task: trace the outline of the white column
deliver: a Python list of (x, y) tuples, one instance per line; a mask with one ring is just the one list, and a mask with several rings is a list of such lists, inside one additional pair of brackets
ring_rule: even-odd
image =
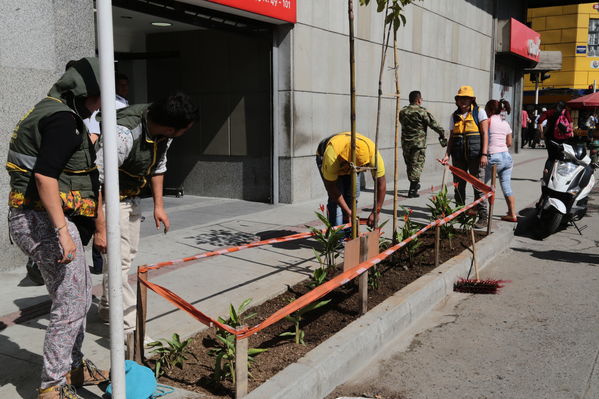
[(104, 148), (104, 199), (106, 206), (108, 264), (109, 272), (110, 333), (111, 367), (112, 397), (116, 399), (126, 399), (124, 357), (124, 336), (121, 269), (120, 249), (119, 200), (119, 191), (116, 128), (114, 57), (112, 13), (111, 0), (96, 0), (99, 57), (100, 61), (102, 128), (102, 132)]

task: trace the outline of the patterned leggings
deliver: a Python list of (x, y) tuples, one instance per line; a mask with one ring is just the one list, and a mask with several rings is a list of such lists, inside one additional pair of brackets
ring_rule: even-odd
[(9, 215), (9, 230), (12, 238), (22, 251), (36, 262), (43, 277), (52, 302), (49, 325), (46, 331), (43, 350), (42, 389), (57, 385), (64, 385), (67, 372), (81, 364), (83, 357), (81, 350), (86, 324), (86, 315), (91, 304), (91, 276), (86, 264), (84, 252), (78, 230), (72, 222), (68, 220), (68, 230), (77, 248), (75, 259), (67, 264), (56, 263), (62, 258), (62, 250), (52, 224), (46, 212), (33, 210), (11, 209)]

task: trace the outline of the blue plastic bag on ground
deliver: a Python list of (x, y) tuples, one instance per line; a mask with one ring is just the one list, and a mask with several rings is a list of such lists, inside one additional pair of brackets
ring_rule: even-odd
[[(152, 370), (147, 367), (140, 365), (135, 362), (130, 360), (125, 360), (126, 395), (126, 399), (150, 399), (156, 390), (157, 386), (156, 379)], [(110, 383), (105, 391), (112, 396), (112, 387)]]

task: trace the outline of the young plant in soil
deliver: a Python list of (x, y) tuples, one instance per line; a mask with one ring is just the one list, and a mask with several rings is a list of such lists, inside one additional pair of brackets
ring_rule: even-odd
[(301, 323), (305, 314), (309, 312), (317, 309), (328, 304), (332, 300), (328, 299), (323, 301), (315, 302), (285, 317), (285, 319), (293, 323), (294, 323), (294, 332), (289, 331), (281, 333), (279, 336), (284, 337), (295, 337), (295, 343), (298, 344), (305, 345), (304, 339), (305, 333), (301, 328)]
[(332, 272), (336, 266), (336, 259), (340, 256), (341, 244), (344, 238), (344, 229), (333, 226), (324, 213), (325, 206), (321, 204), (320, 208), (321, 212), (314, 212), (318, 218), (325, 226), (326, 230), (323, 232), (318, 227), (306, 226), (312, 232), (314, 237), (320, 245), (318, 250), (314, 249), (315, 256), (322, 267), (326, 269), (327, 274)]
[[(417, 224), (412, 221), (410, 217), (413, 212), (413, 210), (402, 207), (404, 214), (404, 224), (402, 228), (398, 233), (397, 241), (400, 242), (410, 237), (417, 232), (421, 228)], [(420, 247), (421, 243), (419, 239), (415, 238), (404, 246), (405, 251), (408, 255), (408, 261), (411, 267), (415, 266), (414, 265), (414, 257), (416, 250)]]
[[(431, 213), (431, 221), (444, 218), (449, 215), (460, 209), (460, 206), (453, 207), (452, 203), (447, 194), (447, 186), (444, 184), (440, 191), (428, 200), (432, 203), (427, 205)], [(455, 237), (456, 233), (455, 224), (457, 219), (454, 219), (440, 226), (441, 232), (441, 238), (447, 238), (451, 249), (453, 249), (452, 239)]]
[[(235, 384), (235, 365), (236, 354), (235, 335), (224, 330), (218, 330), (216, 336), (219, 346), (210, 350), (209, 354), (215, 357), (212, 377), (215, 382), (229, 379)], [(236, 310), (232, 304), (230, 304), (229, 315), (228, 319), (218, 318), (219, 322), (234, 328), (239, 328), (248, 320), (255, 317), (256, 313), (252, 313), (244, 316), (243, 314), (253, 299), (249, 298), (242, 302)], [(250, 367), (254, 361), (253, 357), (268, 350), (266, 349), (248, 348), (248, 367)]]
[(307, 285), (311, 288), (314, 288), (322, 284), (326, 281), (327, 275), (328, 275), (327, 270), (325, 267), (321, 267), (314, 270), (312, 275), (311, 275), (309, 284)]
[(179, 335), (175, 333), (170, 340), (166, 339), (161, 339), (148, 344), (149, 347), (153, 348), (150, 352), (158, 356), (155, 362), (155, 375), (157, 378), (166, 372), (170, 371), (175, 367), (182, 369), (185, 361), (187, 361), (190, 356), (197, 360), (196, 356), (190, 350), (188, 346), (193, 339), (190, 338), (181, 342)]

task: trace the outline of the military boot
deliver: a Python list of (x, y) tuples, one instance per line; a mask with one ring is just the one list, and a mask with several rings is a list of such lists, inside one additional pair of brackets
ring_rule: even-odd
[(418, 181), (410, 181), (410, 187), (408, 193), (408, 198), (415, 198), (419, 197), (418, 190), (420, 189), (420, 185)]
[(78, 395), (72, 386), (68, 385), (57, 385), (44, 389), (40, 389), (38, 395), (38, 399), (82, 399), (82, 397)]

